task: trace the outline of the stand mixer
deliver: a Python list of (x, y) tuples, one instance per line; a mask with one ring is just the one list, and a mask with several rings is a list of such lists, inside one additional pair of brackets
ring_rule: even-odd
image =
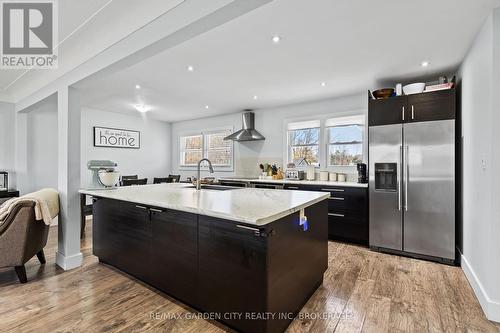
[(119, 182), (120, 178), (120, 174), (117, 170), (117, 163), (109, 160), (90, 160), (87, 164), (87, 168), (92, 171), (92, 182), (89, 187), (93, 189), (109, 189), (114, 187)]

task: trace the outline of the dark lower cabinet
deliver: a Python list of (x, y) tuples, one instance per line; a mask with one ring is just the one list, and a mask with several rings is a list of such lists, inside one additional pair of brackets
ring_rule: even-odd
[(197, 242), (198, 233), (197, 220), (197, 215), (173, 210), (167, 210), (155, 208), (151, 208), (152, 242), (153, 253), (152, 258), (152, 269), (155, 271), (151, 275), (151, 284), (157, 288), (179, 299), (184, 302), (195, 306), (198, 304), (197, 299)]
[(151, 240), (152, 232), (149, 211), (147, 207), (128, 202), (108, 199), (99, 199), (93, 202), (93, 252), (102, 262), (109, 263), (133, 276), (143, 280), (148, 280), (150, 276), (149, 272), (151, 268), (152, 248)]
[(93, 251), (100, 260), (136, 277), (199, 310), (215, 314), (222, 323), (243, 332), (283, 332), (321, 283), (328, 264), (328, 201), (324, 200), (305, 209), (305, 214), (308, 218), (308, 226), (299, 224), (299, 212), (294, 213), (261, 227), (200, 215), (139, 205), (110, 199), (97, 199), (93, 205)]
[[(230, 313), (262, 313), (266, 308), (266, 278), (267, 248), (267, 237), (265, 228), (257, 229), (248, 229), (249, 227), (238, 225), (230, 221), (223, 222), (219, 219), (205, 216), (199, 216), (199, 305), (206, 311), (219, 314)], [(225, 323), (246, 332), (265, 332), (265, 320), (240, 319), (236, 317), (223, 319)]]
[[(261, 228), (256, 228), (205, 216), (199, 216), (199, 275), (200, 305), (204, 310), (223, 315), (233, 313), (243, 314), (243, 318), (222, 318), (223, 323), (244, 332), (283, 332), (308, 299), (321, 283), (328, 264), (327, 205), (326, 200), (305, 209), (305, 214), (309, 220), (307, 228), (299, 224), (299, 212), (271, 223)], [(275, 315), (266, 318), (266, 313)], [(256, 319), (252, 315), (262, 316)]]
[(328, 203), (328, 234), (330, 239), (355, 243), (363, 245), (368, 245), (369, 235), (368, 212), (368, 189), (364, 187), (334, 186), (328, 185), (329, 186), (306, 185), (299, 184), (295, 185), (286, 184), (285, 189), (295, 190), (314, 191), (329, 192), (330, 196)]

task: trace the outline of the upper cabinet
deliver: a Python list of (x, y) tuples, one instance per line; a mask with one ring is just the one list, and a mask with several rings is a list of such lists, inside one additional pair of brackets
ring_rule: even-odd
[(409, 122), (414, 122), (440, 120), (453, 119), (455, 118), (456, 108), (455, 106), (456, 102), (455, 88), (449, 90), (445, 90), (427, 93), (416, 94), (407, 96), (407, 101), (409, 116), (406, 120)]
[(406, 96), (398, 96), (385, 99), (369, 99), (369, 109), (368, 118), (369, 126), (385, 125), (402, 123), (405, 118), (404, 113), (406, 112), (405, 108), (406, 100)]
[(369, 109), (368, 118), (369, 126), (387, 125), (392, 124), (414, 122), (454, 119), (456, 112), (456, 93), (454, 89), (444, 90), (417, 94), (405, 96), (398, 96), (385, 99), (369, 99)]

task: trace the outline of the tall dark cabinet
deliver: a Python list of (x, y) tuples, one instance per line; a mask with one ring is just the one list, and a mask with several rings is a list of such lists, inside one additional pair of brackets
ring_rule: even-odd
[(369, 244), (372, 249), (443, 262), (453, 264), (458, 263), (459, 258), (457, 250), (460, 246), (460, 212), (461, 128), (457, 106), (457, 93), (455, 89), (444, 90), (376, 100), (369, 98)]

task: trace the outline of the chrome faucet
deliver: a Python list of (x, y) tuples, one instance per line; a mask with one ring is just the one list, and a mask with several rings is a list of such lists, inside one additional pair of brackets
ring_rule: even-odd
[(210, 173), (214, 173), (214, 168), (213, 170), (212, 164), (210, 160), (206, 158), (204, 158), (200, 160), (197, 165), (197, 174), (196, 185), (196, 189), (199, 190), (201, 189), (201, 180), (200, 176), (201, 170), (200, 171), (201, 165), (201, 164), (203, 161), (207, 161), (209, 165), (209, 169)]

